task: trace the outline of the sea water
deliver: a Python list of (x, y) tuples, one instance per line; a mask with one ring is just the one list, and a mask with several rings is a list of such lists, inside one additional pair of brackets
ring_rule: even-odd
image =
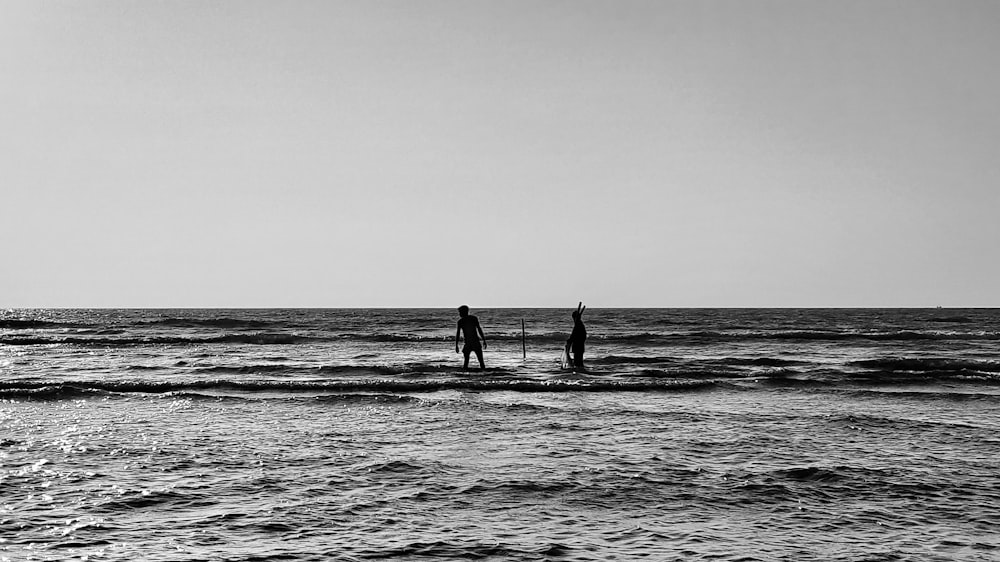
[(0, 312), (0, 560), (638, 560), (1000, 560), (1000, 310), (747, 310), (587, 309), (587, 372), (560, 369), (559, 358), (572, 325), (569, 309), (474, 309), (487, 335), (486, 370), (464, 372), (454, 344), (457, 313), (450, 310), (9, 310)]

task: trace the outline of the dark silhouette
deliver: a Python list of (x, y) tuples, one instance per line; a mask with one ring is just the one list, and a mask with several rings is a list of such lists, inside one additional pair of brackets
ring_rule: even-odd
[(485, 368), (483, 356), (483, 350), (486, 346), (486, 339), (477, 317), (469, 314), (469, 306), (463, 305), (458, 308), (460, 316), (457, 326), (455, 341), (456, 354), (459, 352), (459, 341), (461, 336), (464, 336), (465, 343), (462, 352), (464, 355), (464, 369), (468, 370), (470, 354), (475, 351), (481, 369)]
[(582, 321), (582, 315), (586, 308), (581, 301), (576, 311), (572, 313), (574, 324), (570, 337), (567, 341), (566, 346), (567, 355), (572, 354), (573, 366), (583, 371), (585, 369), (583, 360), (587, 335), (586, 328)]

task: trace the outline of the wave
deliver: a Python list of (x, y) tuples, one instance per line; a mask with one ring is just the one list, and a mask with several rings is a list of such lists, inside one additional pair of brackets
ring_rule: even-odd
[(715, 359), (705, 359), (694, 361), (676, 357), (658, 356), (630, 356), (611, 355), (589, 359), (586, 363), (596, 366), (609, 367), (644, 366), (669, 367), (671, 371), (656, 371), (662, 373), (682, 374), (687, 377), (693, 369), (711, 371), (716, 376), (731, 376), (735, 373), (744, 374), (748, 372), (747, 367), (757, 367), (775, 369), (783, 369), (808, 365), (808, 362), (770, 357), (727, 357)]
[(108, 393), (119, 394), (141, 393), (146, 394), (159, 394), (213, 391), (225, 393), (234, 391), (243, 393), (268, 392), (306, 393), (314, 395), (366, 392), (420, 393), (455, 390), (535, 392), (619, 392), (684, 390), (708, 388), (714, 385), (714, 381), (676, 379), (662, 380), (556, 379), (552, 380), (477, 377), (471, 378), (423, 380), (400, 380), (374, 379), (327, 382), (256, 380), (252, 381), (224, 379), (185, 382), (163, 381), (74, 381), (70, 383), (56, 383), (41, 381), (0, 382), (0, 398), (60, 399)]
[(876, 385), (910, 385), (917, 384), (921, 385), (947, 383), (961, 383), (965, 385), (983, 384), (992, 386), (1000, 383), (1000, 374), (966, 371), (928, 371), (924, 372), (906, 371), (867, 371), (849, 374), (847, 378), (852, 382)]
[[(992, 331), (974, 331), (908, 330), (873, 332), (808, 330), (769, 331), (756, 330), (754, 331), (698, 331), (663, 333), (649, 332), (641, 332), (618, 334), (589, 334), (589, 340), (612, 343), (641, 344), (651, 345), (679, 343), (690, 344), (694, 343), (709, 344), (720, 342), (730, 342), (772, 340), (805, 341), (848, 341), (852, 340), (887, 341), (954, 340), (1000, 340), (1000, 332)], [(543, 341), (565, 341), (566, 334), (534, 337)], [(493, 339), (520, 339), (520, 336), (511, 336)], [(528, 341), (532, 341), (532, 336), (528, 336)]]
[(735, 373), (731, 371), (686, 369), (679, 370), (643, 369), (635, 372), (623, 373), (624, 377), (635, 378), (639, 377), (646, 378), (666, 378), (679, 379), (677, 378), (706, 380), (709, 379), (723, 379), (744, 378), (746, 374), (740, 373)]
[(368, 393), (349, 393), (347, 394), (340, 394), (324, 395), (316, 397), (316, 400), (320, 402), (349, 403), (358, 403), (362, 404), (375, 403), (381, 404), (390, 403), (402, 404), (419, 402), (418, 398), (412, 396), (381, 393), (374, 394)]
[[(409, 363), (398, 365), (325, 365), (317, 366), (274, 364), (266, 364), (235, 366), (193, 366), (192, 371), (201, 375), (294, 375), (298, 376), (339, 375), (366, 375), (373, 376), (455, 374), (457, 369), (451, 365), (440, 365), (421, 363)], [(494, 367), (486, 371), (493, 376), (513, 373), (509, 369)], [(460, 375), (467, 374), (461, 370)]]
[[(317, 366), (270, 364), (235, 366), (194, 366), (190, 371), (200, 376), (252, 375), (300, 377), (380, 377), (384, 376), (415, 377), (428, 377), (443, 376), (468, 377), (467, 371), (458, 371), (454, 365), (431, 364), (419, 363), (368, 365), (329, 365)], [(691, 379), (726, 378), (742, 378), (761, 375), (739, 367), (729, 368), (723, 364), (693, 364), (667, 358), (625, 358), (613, 356), (587, 361), (593, 369), (584, 376), (601, 376)], [(485, 372), (492, 377), (517, 377), (519, 372), (517, 368), (491, 367)], [(780, 368), (765, 371), (765, 376), (799, 373)], [(541, 373), (566, 377), (565, 371), (554, 369)], [(132, 366), (130, 370), (140, 371), (161, 369), (156, 367)], [(757, 362), (746, 359), (746, 363), (770, 365), (771, 361)], [(661, 363), (674, 362), (675, 364), (666, 368)]]
[(1000, 361), (984, 361), (942, 358), (879, 358), (852, 362), (850, 365), (867, 369), (892, 372), (913, 372), (938, 373), (945, 372), (964, 373), (969, 372), (992, 373), (1000, 373)]
[(926, 401), (973, 402), (979, 401), (996, 402), (1000, 399), (1000, 394), (993, 392), (977, 392), (968, 388), (957, 391), (953, 389), (942, 391), (924, 390), (899, 390), (897, 386), (889, 390), (883, 390), (876, 387), (869, 387), (862, 389), (848, 389), (847, 393), (854, 396), (869, 398), (874, 397), (883, 399), (891, 393), (891, 397), (901, 397)]
[(368, 559), (506, 559), (510, 560), (562, 558), (575, 549), (568, 546), (556, 543), (544, 544), (534, 548), (496, 542), (488, 543), (466, 542), (451, 542), (443, 540), (421, 541), (408, 542), (399, 546), (383, 548), (364, 547), (359, 556)]
[[(421, 399), (411, 395), (380, 392), (350, 391), (352, 392), (324, 394), (304, 393), (300, 396), (292, 396), (293, 399), (314, 401), (320, 403), (353, 404), (358, 405), (381, 404), (398, 404), (419, 403)], [(254, 400), (254, 395), (231, 395), (215, 393), (211, 387), (200, 391), (190, 390), (172, 390), (147, 394), (156, 394), (164, 398), (198, 401), (219, 402), (245, 402)], [(80, 394), (75, 397), (98, 396), (128, 396), (123, 392), (91, 391), (90, 394)], [(52, 399), (63, 398), (52, 390), (48, 389)], [(81, 389), (75, 389), (67, 393), (68, 397)], [(33, 396), (45, 396), (43, 394)]]
[(726, 339), (760, 339), (828, 341), (856, 340), (891, 341), (948, 340), (1000, 340), (1000, 332), (989, 332), (985, 331), (969, 332), (947, 331), (924, 331), (910, 330), (874, 332), (836, 331), (822, 331), (803, 330), (797, 331), (762, 332), (747, 334), (728, 334), (706, 333), (707, 337)]
[(738, 475), (739, 479), (752, 481), (758, 479), (771, 481), (815, 482), (819, 483), (828, 482), (853, 481), (888, 478), (898, 476), (894, 470), (869, 467), (841, 465), (829, 466), (819, 466), (807, 465), (769, 470), (757, 473), (752, 473)]
[(138, 509), (153, 508), (164, 510), (176, 506), (189, 506), (200, 501), (199, 497), (171, 490), (162, 490), (149, 492), (131, 492), (122, 497), (111, 499), (94, 505), (95, 511), (112, 513), (119, 512), (131, 512)]
[(72, 328), (81, 327), (82, 325), (75, 323), (67, 323), (33, 319), (2, 319), (0, 322), (0, 329), (22, 330), (39, 329), (66, 328)]
[(588, 359), (587, 363), (595, 365), (615, 365), (632, 364), (636, 365), (651, 364), (675, 363), (679, 360), (673, 357), (655, 356), (646, 357), (638, 356), (627, 356), (611, 355), (609, 356)]
[(925, 319), (927, 322), (944, 323), (972, 323), (976, 321), (966, 316), (947, 316), (945, 317), (933, 317)]
[(293, 375), (298, 376), (321, 375), (367, 375), (372, 376), (383, 375), (402, 374), (403, 370), (386, 366), (337, 365), (333, 366), (305, 366), (264, 364), (262, 365), (194, 367), (194, 372), (205, 375), (253, 375), (258, 374), (265, 375)]
[(25, 385), (6, 388), (0, 388), (0, 398), (7, 399), (22, 399), (42, 401), (73, 400), (84, 398), (105, 397), (114, 394), (104, 389), (66, 384), (47, 384), (39, 386)]
[[(448, 391), (553, 393), (576, 392), (679, 392), (724, 389), (743, 391), (776, 386), (798, 388), (806, 385), (811, 392), (821, 388), (837, 392), (875, 392), (930, 400), (941, 399), (958, 400), (997, 399), (1000, 395), (990, 391), (975, 391), (979, 383), (991, 389), (1000, 381), (1000, 375), (993, 373), (975, 377), (935, 373), (914, 375), (879, 372), (859, 376), (819, 379), (797, 373), (793, 379), (781, 374), (751, 377), (708, 371), (671, 372), (647, 369), (618, 376), (556, 376), (549, 378), (524, 378), (502, 372), (473, 376), (456, 372), (454, 377), (415, 377), (381, 378), (373, 372), (369, 378), (314, 381), (261, 379), (251, 380), (223, 377), (209, 380), (175, 381), (139, 380), (7, 381), (0, 382), (0, 399), (51, 401), (96, 398), (117, 398), (135, 395), (160, 395), (165, 397), (216, 400), (254, 400), (262, 394), (272, 400), (276, 392), (290, 399), (310, 398), (326, 402), (362, 401), (407, 402), (414, 398), (403, 395)], [(909, 392), (900, 389), (900, 385), (946, 382), (963, 382), (961, 390), (949, 386), (943, 391), (924, 390)], [(886, 384), (892, 390), (878, 391)], [(356, 374), (367, 374), (359, 369)]]
[[(152, 325), (160, 325), (174, 327), (205, 327), (231, 329), (259, 329), (273, 327), (276, 323), (260, 320), (240, 319), (224, 317), (203, 319), (195, 318), (175, 318), (171, 317), (147, 322), (143, 324)], [(287, 325), (284, 321), (281, 325)]]
[(984, 331), (969, 332), (949, 331), (919, 331), (911, 330), (876, 332), (836, 331), (795, 330), (791, 331), (758, 331), (737, 333), (729, 332), (700, 331), (696, 332), (669, 334), (659, 334), (647, 333), (624, 336), (613, 336), (601, 339), (630, 341), (689, 340), (714, 342), (718, 341), (789, 340), (820, 341), (864, 340), (883, 341), (942, 340), (1000, 340), (1000, 332)]
[(257, 333), (255, 334), (232, 334), (210, 337), (127, 337), (123, 338), (89, 337), (0, 337), (0, 344), (16, 346), (41, 345), (66, 345), (108, 347), (121, 347), (147, 345), (188, 345), (221, 344), (278, 345), (289, 345), (331, 341), (327, 338), (321, 338), (291, 334), (273, 333)]
[(769, 357), (747, 358), (731, 358), (724, 358), (712, 361), (715, 363), (723, 365), (743, 366), (764, 367), (789, 367), (806, 365), (810, 363), (802, 361), (782, 359)]
[[(254, 345), (286, 345), (356, 341), (383, 343), (439, 343), (452, 341), (455, 336), (400, 333), (371, 333), (363, 334), (345, 333), (322, 336), (280, 332), (239, 333), (200, 337), (194, 336), (147, 336), (106, 337), (116, 333), (102, 330), (89, 337), (86, 333), (78, 333), (72, 336), (0, 336), (0, 345), (69, 345), (111, 347), (118, 346), (153, 345), (249, 344)], [(888, 341), (951, 340), (1000, 340), (1000, 332), (912, 331), (884, 332), (833, 332), (803, 331), (735, 333), (702, 331), (660, 334), (649, 332), (622, 334), (595, 334), (590, 337), (591, 342), (643, 346), (685, 344), (710, 345), (715, 343), (764, 340), (807, 341), (836, 341), (859, 340)], [(565, 342), (566, 334), (532, 334), (524, 339), (535, 345), (560, 345)], [(492, 334), (487, 341), (522, 341), (519, 334)]]

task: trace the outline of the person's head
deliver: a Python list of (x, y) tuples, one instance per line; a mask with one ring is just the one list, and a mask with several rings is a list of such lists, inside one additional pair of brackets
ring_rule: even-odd
[(463, 305), (458, 308), (458, 311), (461, 317), (465, 317), (468, 316), (469, 312), (469, 308), (467, 305)]

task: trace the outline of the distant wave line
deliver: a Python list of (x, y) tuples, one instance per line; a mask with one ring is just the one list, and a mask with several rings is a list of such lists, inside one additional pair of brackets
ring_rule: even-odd
[[(0, 336), (0, 345), (59, 345), (98, 346), (172, 345), (228, 344), (273, 345), (288, 345), (329, 342), (362, 341), (381, 343), (399, 343), (450, 342), (454, 338), (450, 335), (393, 334), (387, 333), (334, 333), (326, 335), (272, 332), (225, 334), (201, 337), (193, 336), (106, 337), (106, 333), (91, 338), (82, 334), (71, 336), (51, 335), (37, 336)], [(700, 332), (660, 333), (594, 334), (589, 337), (590, 341), (652, 345), (693, 344), (710, 344), (722, 341), (746, 341), (769, 340), (841, 341), (852, 340), (901, 341), (941, 340), (957, 341), (1000, 340), (1000, 332), (927, 332), (909, 331), (887, 332), (845, 332), (789, 331), (735, 333), (699, 331)], [(527, 334), (525, 340), (534, 343), (560, 343), (565, 341), (566, 333)], [(520, 334), (492, 334), (486, 341), (521, 341)]]

